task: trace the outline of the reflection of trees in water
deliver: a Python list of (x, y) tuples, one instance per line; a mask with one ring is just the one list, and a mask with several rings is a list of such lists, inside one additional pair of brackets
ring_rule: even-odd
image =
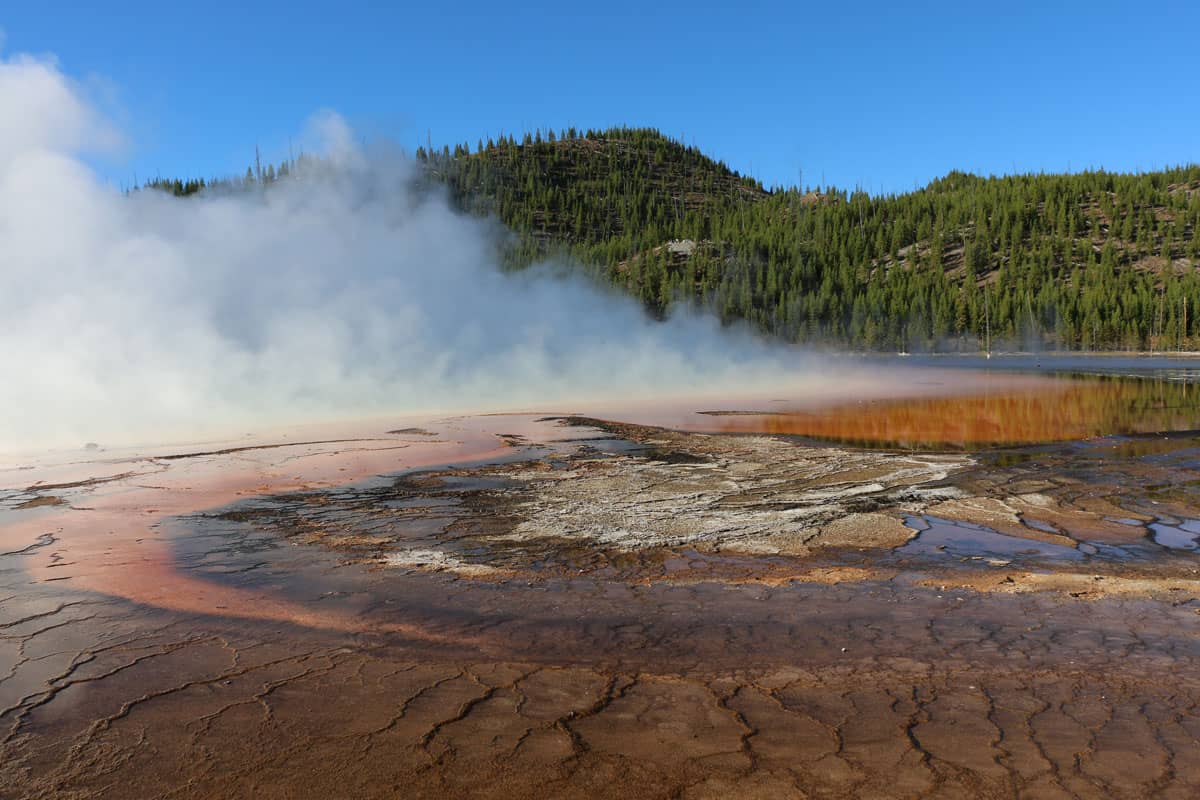
[(927, 448), (955, 446), (972, 447), (1081, 439), (1101, 435), (1147, 433), (1200, 428), (1200, 386), (1168, 380), (1095, 377), (1055, 383), (1047, 388), (1005, 389), (994, 393), (862, 403), (837, 407), (824, 411), (719, 417), (719, 431), (788, 434), (855, 443)]

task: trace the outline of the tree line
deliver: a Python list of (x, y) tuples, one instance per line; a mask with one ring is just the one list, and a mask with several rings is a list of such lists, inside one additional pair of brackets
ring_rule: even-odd
[[(1096, 170), (1073, 174), (1030, 174), (988, 178), (956, 171), (915, 191), (878, 196), (832, 187), (764, 188), (761, 183), (651, 128), (538, 131), (416, 151), (418, 181), (427, 188), (444, 189), (463, 213), (497, 216), (514, 233), (502, 250), (504, 264), (515, 269), (546, 258), (564, 258), (639, 298), (651, 313), (663, 315), (682, 303), (710, 307), (726, 321), (744, 320), (768, 334), (794, 342), (826, 342), (872, 350), (980, 349), (990, 341), (1029, 348), (1173, 350), (1200, 346), (1200, 238), (1200, 164), (1129, 175)], [(248, 170), (240, 184), (266, 184), (296, 172), (295, 162)], [(174, 181), (152, 186), (185, 196), (213, 185)]]
[(433, 180), (444, 182), (463, 210), (495, 214), (519, 234), (511, 258), (517, 265), (564, 251), (637, 296), (658, 314), (678, 303), (705, 303), (727, 319), (745, 319), (764, 331), (794, 341), (831, 341), (871, 349), (977, 348), (990, 337), (1021, 346), (1075, 349), (1189, 349), (1197, 343), (1200, 251), (1200, 165), (1136, 174), (1095, 171), (1065, 175), (1033, 174), (986, 178), (956, 171), (913, 192), (874, 197), (862, 191), (789, 187), (770, 191), (696, 150), (649, 129), (616, 128), (501, 139), (417, 153)]

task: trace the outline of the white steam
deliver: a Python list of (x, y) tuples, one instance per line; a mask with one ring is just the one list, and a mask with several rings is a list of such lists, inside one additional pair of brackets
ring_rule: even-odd
[(731, 336), (709, 318), (678, 318), (655, 324), (631, 300), (539, 271), (513, 277), (496, 268), (494, 226), (456, 214), (443, 201), (414, 195), (404, 159), (372, 159), (355, 150), (345, 125), (332, 115), (320, 119), (333, 169), (261, 191), (178, 199), (150, 191), (125, 195), (98, 179), (78, 153), (117, 142), (117, 136), (53, 63), (19, 56), (0, 65), (0, 450), (245, 430), (249, 426), (371, 413), (547, 407), (588, 397), (691, 390), (774, 379), (798, 366), (794, 351), (770, 351), (747, 335)]

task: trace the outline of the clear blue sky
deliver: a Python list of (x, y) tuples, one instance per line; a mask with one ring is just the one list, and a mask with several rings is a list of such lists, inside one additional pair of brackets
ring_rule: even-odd
[(113, 179), (155, 174), (210, 175), (242, 171), (259, 142), (265, 155), (282, 156), (311, 113), (325, 107), (341, 112), (364, 137), (389, 137), (412, 149), (430, 132), (436, 144), (537, 127), (599, 127), (623, 123), (658, 127), (770, 183), (823, 183), (899, 192), (956, 168), (988, 173), (1103, 167), (1123, 171), (1200, 160), (1200, 3), (1186, 2), (819, 3), (571, 2), (273, 2), (108, 2), (8, 2), (0, 14), (6, 53), (50, 53), (115, 109), (133, 144), (127, 157), (103, 165)]

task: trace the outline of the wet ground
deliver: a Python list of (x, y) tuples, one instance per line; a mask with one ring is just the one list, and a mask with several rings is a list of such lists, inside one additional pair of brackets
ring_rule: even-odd
[[(1200, 447), (1192, 387), (1182, 380), (1056, 379), (979, 384), (956, 402), (927, 396), (814, 410), (776, 402), (705, 408), (665, 430), (663, 408), (622, 414), (623, 422), (542, 414), (413, 421), (402, 424), (132, 455), (101, 451), (20, 464), (0, 475), (0, 797), (1196, 797), (1200, 789)], [(779, 430), (801, 416), (828, 429)], [(721, 433), (730, 420), (754, 433)]]

